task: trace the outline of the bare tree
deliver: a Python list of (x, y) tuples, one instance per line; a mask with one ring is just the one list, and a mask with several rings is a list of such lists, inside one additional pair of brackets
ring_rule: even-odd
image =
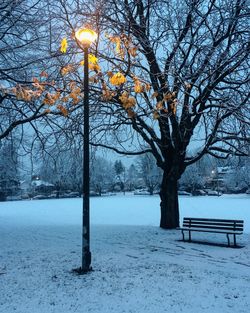
[(179, 224), (179, 213), (177, 183), (186, 168), (208, 154), (220, 158), (226, 158), (230, 155), (247, 155), (246, 147), (249, 142), (249, 19), (249, 9), (245, 0), (223, 1), (188, 0), (172, 1), (139, 0), (135, 1), (121, 0), (97, 2), (88, 5), (77, 0), (70, 8), (61, 0), (62, 13), (61, 18), (73, 32), (81, 20), (95, 26), (100, 35), (97, 45), (93, 52), (102, 62), (102, 69), (94, 68), (92, 91), (94, 96), (101, 94), (98, 105), (94, 106), (96, 116), (93, 131), (96, 135), (93, 145), (105, 147), (122, 154), (138, 154), (149, 152), (154, 156), (157, 166), (162, 169), (161, 198), (161, 216), (160, 227), (165, 228), (176, 228)]
[(37, 148), (37, 155), (39, 155), (39, 174), (43, 180), (53, 183), (56, 186), (58, 197), (60, 193), (69, 190), (77, 192), (81, 195), (82, 191), (82, 166), (83, 162), (82, 157), (82, 148), (77, 145), (72, 143), (70, 148), (66, 146), (62, 147), (59, 142), (53, 144), (53, 148), (46, 147)]
[[(22, 0), (18, 1), (2, 0), (0, 6), (0, 123), (0, 140), (8, 136), (16, 128), (23, 131), (24, 136), (23, 126), (29, 123), (36, 133), (42, 138), (42, 132), (39, 132), (39, 125), (36, 125), (34, 121), (39, 120), (44, 120), (49, 113), (55, 116), (66, 115), (66, 109), (61, 104), (61, 98), (65, 96), (60, 93), (60, 79), (62, 75), (58, 69), (64, 66), (64, 60), (57, 41), (58, 37), (59, 25), (52, 30), (54, 24), (55, 26), (55, 14), (51, 14), (50, 2), (45, 0), (32, 0), (28, 1)], [(54, 83), (57, 82), (57, 91)]]
[(6, 141), (1, 142), (0, 149), (0, 201), (5, 200), (7, 196), (17, 195), (19, 188), (20, 188), (19, 183), (19, 169), (18, 150), (18, 146), (12, 137), (10, 141), (4, 140)]
[(90, 172), (90, 178), (91, 188), (97, 193), (101, 196), (104, 190), (105, 191), (110, 190), (110, 188), (114, 185), (115, 181), (115, 177), (113, 169), (113, 164), (104, 158), (99, 156), (94, 156), (91, 161)]
[(250, 185), (250, 163), (249, 158), (240, 158), (240, 160), (234, 159), (231, 160), (231, 161), (228, 165), (229, 170), (227, 174), (226, 173), (224, 181), (226, 189), (232, 192), (245, 192), (249, 189)]
[(159, 189), (160, 181), (162, 174), (160, 168), (158, 168), (155, 162), (155, 160), (152, 154), (145, 154), (143, 155), (138, 157), (137, 162), (140, 175), (142, 178), (146, 187), (151, 195), (153, 195), (153, 194), (158, 187)]
[(133, 191), (134, 189), (138, 188), (140, 176), (139, 170), (135, 164), (133, 163), (132, 163), (127, 170), (127, 177), (126, 184), (128, 188), (129, 191)]
[[(17, 1), (3, 0), (0, 5), (0, 85), (0, 117), (1, 121), (0, 132), (0, 139), (8, 136), (13, 129), (43, 115), (41, 112), (41, 106), (22, 102), (20, 97), (17, 98), (11, 88), (19, 84), (23, 84), (32, 83), (32, 68), (34, 74), (34, 64), (39, 65), (38, 59), (41, 64), (43, 59), (42, 52), (38, 47), (44, 37), (44, 33), (41, 31), (44, 21), (40, 10), (41, 6), (41, 1)], [(40, 33), (37, 32), (40, 28)]]

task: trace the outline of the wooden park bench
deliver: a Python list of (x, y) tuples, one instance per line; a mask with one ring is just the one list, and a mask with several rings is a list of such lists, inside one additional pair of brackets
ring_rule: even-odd
[(236, 247), (236, 235), (241, 235), (243, 232), (243, 220), (216, 219), (204, 218), (198, 218), (184, 217), (183, 220), (183, 225), (179, 229), (182, 231), (183, 241), (185, 241), (185, 237), (183, 233), (188, 232), (189, 242), (191, 242), (191, 232), (193, 231), (198, 232), (221, 233), (226, 234), (227, 236), (228, 246), (230, 246), (230, 239), (229, 235), (233, 235), (234, 241), (234, 247)]

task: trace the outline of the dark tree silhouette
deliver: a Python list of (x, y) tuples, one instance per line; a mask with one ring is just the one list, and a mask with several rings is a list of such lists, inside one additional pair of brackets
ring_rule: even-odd
[(93, 133), (97, 134), (91, 144), (105, 147), (122, 154), (130, 155), (148, 152), (152, 153), (158, 166), (163, 170), (160, 195), (161, 201), (161, 216), (160, 227), (165, 228), (174, 228), (179, 226), (179, 213), (177, 183), (186, 168), (208, 154), (220, 158), (226, 158), (230, 155), (248, 155), (247, 146), (249, 139), (249, 55), (250, 50), (249, 31), (249, 9), (245, 0), (223, 1), (214, 0), (210, 1), (200, 0), (163, 1), (145, 0), (129, 1), (113, 0), (88, 4), (78, 1), (69, 8), (61, 1), (65, 17), (60, 17), (73, 29), (83, 20), (96, 28), (100, 35), (97, 46), (93, 51), (102, 62), (103, 71), (97, 70), (93, 80), (100, 84), (93, 85), (92, 89), (94, 97), (101, 93), (98, 105), (92, 107), (96, 114)]

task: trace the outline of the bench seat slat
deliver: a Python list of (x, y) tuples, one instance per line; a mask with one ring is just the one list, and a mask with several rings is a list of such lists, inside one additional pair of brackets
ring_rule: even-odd
[(243, 229), (243, 227), (235, 227), (221, 226), (205, 225), (199, 225), (193, 224), (189, 225), (183, 224), (183, 227), (188, 228), (195, 228), (199, 229), (197, 228), (204, 229), (216, 229), (227, 230), (242, 231)]
[(228, 230), (224, 231), (226, 230), (212, 229), (213, 230), (205, 228), (204, 229), (202, 228), (194, 228), (182, 227), (177, 229), (180, 229), (178, 230), (191, 231), (208, 232), (215, 233), (219, 233), (236, 234), (241, 234), (244, 232), (242, 231), (238, 231)]

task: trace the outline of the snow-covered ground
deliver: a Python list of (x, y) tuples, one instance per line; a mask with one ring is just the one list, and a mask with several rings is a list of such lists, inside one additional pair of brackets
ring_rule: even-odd
[[(80, 266), (81, 254), (81, 199), (42, 200), (38, 201), (6, 202), (0, 203), (0, 313), (51, 313), (122, 312), (159, 313), (164, 312), (177, 313), (181, 312), (190, 313), (208, 312), (213, 313), (249, 312), (250, 300), (250, 196), (192, 197), (180, 197), (180, 206), (181, 216), (239, 218), (245, 221), (245, 232), (243, 236), (238, 236), (238, 242), (243, 248), (235, 249), (224, 246), (182, 242), (180, 232), (175, 230), (166, 231), (159, 228), (159, 198), (155, 196), (128, 196), (91, 198), (91, 247), (94, 271), (87, 275), (79, 276), (71, 273), (71, 269)], [(195, 240), (223, 244), (227, 242), (225, 235), (203, 234), (193, 234)]]

